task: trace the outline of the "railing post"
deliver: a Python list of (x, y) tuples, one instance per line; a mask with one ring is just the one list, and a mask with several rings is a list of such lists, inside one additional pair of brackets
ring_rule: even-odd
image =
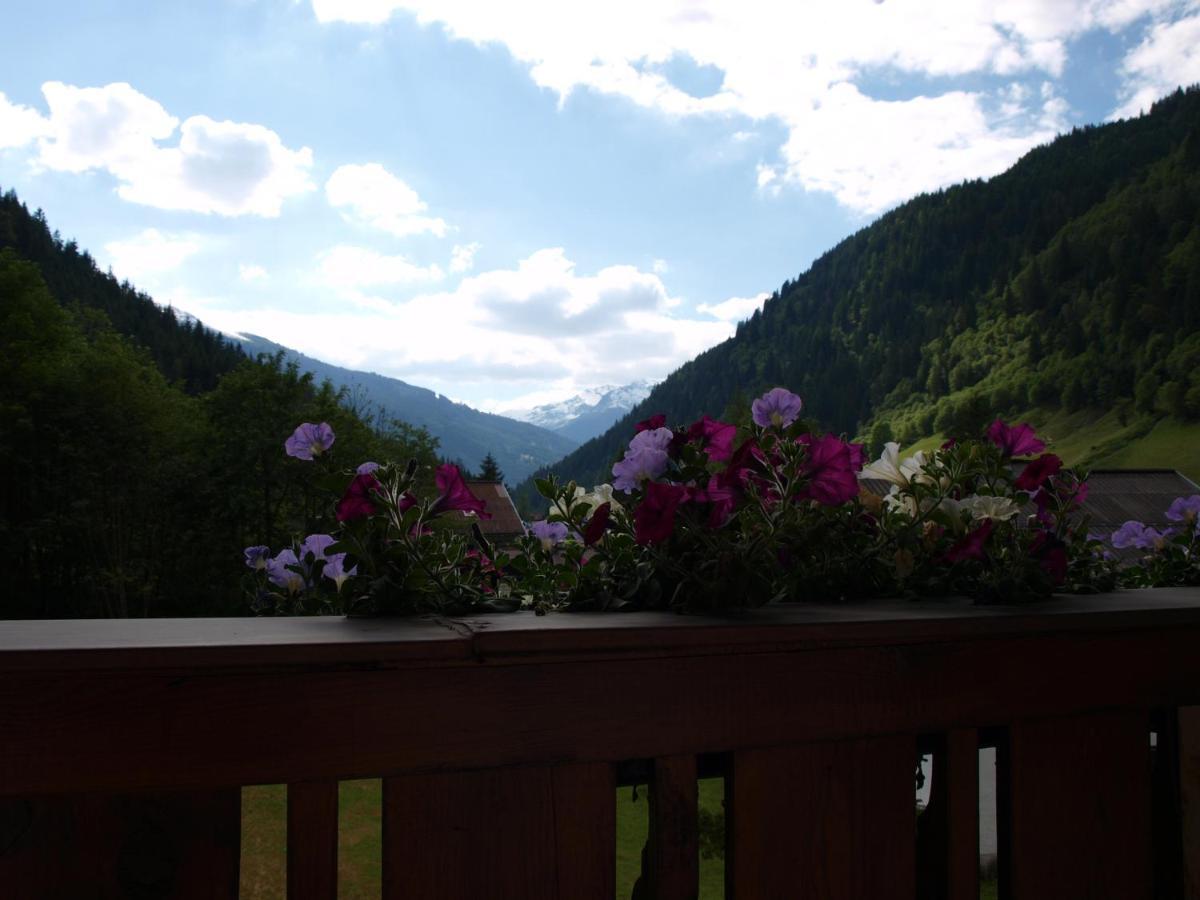
[(1182, 860), (1184, 883), (1184, 897), (1188, 900), (1200, 900), (1200, 707), (1179, 707), (1177, 716)]

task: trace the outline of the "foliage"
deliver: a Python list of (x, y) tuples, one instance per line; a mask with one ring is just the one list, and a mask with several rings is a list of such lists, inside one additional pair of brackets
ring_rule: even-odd
[[(439, 514), (454, 510), (487, 515), (451, 465), (439, 467), (436, 494), (418, 498), (413, 481), (417, 463), (332, 474), (326, 452), (306, 464), (313, 480), (330, 490), (328, 508), (340, 523), (272, 554), (267, 545), (246, 548), (255, 606), (273, 612), (371, 612), (660, 609), (721, 611), (795, 600), (837, 601), (875, 596), (968, 594), (980, 602), (1023, 602), (1059, 591), (1088, 592), (1115, 588), (1118, 570), (1080, 511), (1087, 489), (1085, 474), (1065, 467), (1027, 425), (1011, 427), (996, 419), (982, 436), (900, 460), (897, 443), (886, 443), (878, 460), (865, 466), (861, 446), (836, 436), (815, 434), (800, 417), (800, 397), (777, 388), (753, 403), (751, 424), (742, 428), (705, 417), (687, 427), (667, 428), (661, 415), (640, 423), (622, 458), (612, 466), (615, 483), (591, 489), (546, 478), (537, 486), (550, 505), (546, 519), (533, 524), (515, 552), (490, 547), (481, 534), (428, 527)], [(885, 497), (862, 488), (863, 478), (891, 485)], [(313, 434), (317, 426), (305, 424), (296, 433)]]
[[(781, 382), (814, 399), (809, 413), (833, 430), (868, 435), (883, 421), (900, 443), (910, 443), (943, 427), (978, 426), (978, 410), (1008, 415), (1037, 406), (1049, 410), (1110, 406), (1127, 397), (1144, 416), (1200, 416), (1200, 366), (1194, 365), (1200, 334), (1200, 103), (1200, 89), (1193, 88), (1165, 98), (1143, 117), (1077, 130), (1031, 152), (1002, 175), (914, 198), (840, 243), (795, 279), (786, 281), (730, 340), (705, 352), (673, 373), (620, 423), (538, 475), (591, 483), (602, 479), (634, 422), (659, 409), (681, 422), (719, 413), (738, 398)], [(533, 509), (538, 495), (532, 478), (514, 492), (523, 509)]]

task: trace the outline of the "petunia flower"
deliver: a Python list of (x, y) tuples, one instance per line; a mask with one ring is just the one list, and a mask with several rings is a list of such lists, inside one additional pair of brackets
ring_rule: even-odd
[(336, 517), (339, 522), (351, 521), (373, 515), (378, 509), (374, 494), (382, 490), (382, 485), (372, 473), (356, 475), (337, 504)]
[(946, 552), (943, 557), (944, 561), (954, 563), (970, 559), (981, 559), (984, 555), (984, 546), (994, 527), (994, 523), (991, 519), (987, 519), (977, 528), (969, 533)]
[(859, 477), (886, 481), (901, 488), (906, 487), (921, 475), (926, 461), (924, 452), (920, 451), (902, 461), (899, 458), (899, 443), (887, 441), (879, 459), (862, 467)]
[(356, 474), (371, 474), (380, 468), (380, 464), (372, 461), (366, 461), (359, 465), (356, 470)]
[[(637, 489), (643, 481), (652, 480), (665, 473), (669, 463), (668, 453), (664, 450), (649, 446), (627, 451), (624, 458), (612, 466), (613, 488), (629, 493)], [(652, 432), (643, 432), (644, 435)]]
[(335, 435), (331, 426), (327, 423), (323, 422), (319, 424), (307, 423), (300, 424), (285, 443), (285, 452), (290, 456), (304, 460), (310, 460), (329, 450), (335, 442)]
[(299, 566), (299, 561), (292, 549), (284, 549), (267, 563), (268, 576), (271, 582), (293, 594), (303, 589), (304, 585), (304, 579), (302, 575), (288, 568), (288, 566)]
[(708, 526), (713, 529), (720, 528), (729, 521), (741, 492), (741, 480), (738, 473), (730, 473), (729, 471), (711, 476), (706, 488), (695, 498), (710, 503)]
[(311, 534), (305, 538), (301, 545), (300, 559), (304, 559), (308, 553), (312, 553), (315, 559), (325, 559), (325, 550), (335, 542), (333, 537), (327, 534)]
[(1200, 531), (1200, 493), (1189, 497), (1179, 497), (1173, 500), (1165, 514), (1168, 520), (1195, 524)]
[(1068, 569), (1068, 560), (1064, 543), (1048, 531), (1039, 531), (1035, 536), (1029, 548), (1030, 555), (1038, 560), (1040, 568), (1048, 574), (1056, 585), (1061, 584), (1065, 581)]
[(491, 519), (492, 515), (486, 512), (486, 503), (473, 495), (467, 487), (457, 467), (452, 464), (445, 464), (438, 467), (435, 473), (435, 483), (440, 495), (430, 509), (430, 515), (436, 515), (442, 512), (454, 510), (476, 515), (483, 519)]
[(539, 540), (544, 550), (549, 550), (554, 546), (565, 541), (568, 534), (568, 525), (563, 522), (550, 522), (543, 520), (531, 522), (528, 529), (530, 534)]
[(1032, 492), (1037, 490), (1052, 476), (1058, 473), (1062, 467), (1062, 461), (1056, 454), (1044, 454), (1029, 462), (1013, 482), (1014, 487), (1020, 490)]
[(261, 571), (266, 569), (270, 555), (270, 548), (264, 545), (249, 546), (244, 549), (245, 564), (250, 568), (256, 571)]
[(961, 507), (968, 509), (973, 519), (990, 519), (1000, 521), (1006, 521), (1016, 515), (1021, 507), (1010, 498), (988, 495), (971, 495), (961, 500)]
[(652, 449), (664, 451), (668, 450), (674, 438), (674, 433), (671, 429), (664, 427), (637, 432), (629, 443), (627, 452), (634, 452), (646, 449)]
[(702, 419), (691, 425), (687, 432), (687, 440), (699, 442), (701, 448), (713, 461), (722, 462), (730, 459), (732, 455), (732, 444), (737, 432), (736, 426), (721, 422), (704, 415)]
[(661, 543), (670, 537), (674, 529), (676, 510), (688, 493), (685, 487), (678, 485), (649, 482), (646, 487), (644, 498), (634, 511), (635, 531), (635, 539), (637, 543), (645, 545)]
[(335, 582), (336, 590), (340, 592), (345, 581), (357, 573), (357, 565), (345, 568), (346, 553), (336, 553), (326, 557), (326, 563), (321, 573)]
[(1169, 529), (1165, 532), (1160, 532), (1156, 529), (1134, 520), (1129, 520), (1112, 533), (1111, 540), (1113, 546), (1118, 549), (1162, 549), (1168, 539), (1173, 536), (1173, 532)]
[(1044, 442), (1037, 438), (1032, 426), (1024, 423), (1016, 426), (1009, 426), (998, 418), (988, 427), (987, 436), (994, 444), (1000, 447), (1006, 456), (1026, 456), (1042, 452), (1045, 448)]
[[(805, 473), (810, 481), (798, 497), (805, 499), (811, 499), (823, 505), (835, 506), (848, 502), (858, 495), (858, 483), (855, 468), (855, 455), (851, 451), (851, 446), (834, 435), (827, 435), (817, 438), (810, 434), (798, 436), (797, 442), (808, 446), (808, 454), (805, 463)], [(856, 457), (861, 461), (861, 454)]]
[(798, 418), (803, 407), (803, 401), (799, 396), (780, 386), (770, 390), (752, 403), (752, 418), (754, 423), (764, 428), (776, 427), (785, 428), (791, 424)]
[(635, 424), (635, 432), (639, 433), (648, 430), (653, 430), (664, 427), (666, 423), (666, 416), (662, 413), (658, 413)]
[(601, 539), (610, 521), (612, 506), (611, 502), (605, 502), (596, 507), (584, 528), (583, 541), (586, 546), (591, 546)]

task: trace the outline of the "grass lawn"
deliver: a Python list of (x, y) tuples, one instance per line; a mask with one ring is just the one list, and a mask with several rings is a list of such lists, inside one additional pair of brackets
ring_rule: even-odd
[[(285, 895), (286, 871), (286, 792), (284, 786), (244, 787), (242, 794), (242, 837), (241, 900), (281, 900)], [(381, 843), (380, 780), (342, 781), (339, 794), (339, 900), (377, 900), (380, 896)], [(634, 802), (632, 788), (621, 788), (617, 796), (616, 880), (618, 897), (628, 898), (640, 870), (642, 849), (647, 835), (647, 799), (643, 788)], [(700, 900), (717, 900), (724, 896), (724, 861), (701, 859), (700, 866)], [(700, 781), (699, 801), (702, 808), (715, 813), (722, 809), (723, 783), (719, 778)]]

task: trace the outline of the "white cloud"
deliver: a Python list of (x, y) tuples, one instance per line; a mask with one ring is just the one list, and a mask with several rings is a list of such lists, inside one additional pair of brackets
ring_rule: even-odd
[(459, 273), (468, 271), (473, 268), (475, 255), (480, 248), (480, 244), (475, 242), (465, 245), (457, 245), (453, 248), (449, 268), (450, 273)]
[(114, 274), (119, 278), (143, 286), (165, 273), (176, 269), (203, 247), (203, 240), (193, 235), (164, 233), (154, 228), (148, 228), (129, 238), (109, 242), (103, 246)]
[[(659, 378), (734, 332), (732, 324), (707, 317), (691, 318), (676, 314), (673, 299), (658, 276), (627, 265), (610, 266), (590, 274), (580, 274), (561, 248), (549, 248), (535, 252), (512, 268), (488, 271), (465, 278), (452, 290), (421, 293), (407, 300), (390, 300), (361, 290), (368, 286), (360, 274), (358, 284), (338, 292), (348, 303), (336, 312), (305, 312), (293, 306), (235, 311), (225, 305), (176, 295), (176, 304), (221, 330), (263, 335), (301, 351), (338, 364), (381, 372), (461, 396), (481, 398), (543, 390), (553, 381), (568, 396), (582, 386)], [(394, 258), (383, 257), (374, 277), (382, 278), (402, 272)], [(326, 254), (321, 267), (335, 271)], [(365, 272), (371, 266), (355, 265), (353, 272)], [(342, 260), (365, 259), (345, 253)]]
[[(49, 108), (47, 133), (39, 140), (38, 164), (47, 169), (77, 173), (92, 170), (106, 170), (119, 181), (118, 194), (128, 201), (158, 208), (235, 216), (239, 215), (278, 216), (285, 199), (312, 189), (308, 174), (312, 164), (311, 149), (289, 150), (276, 133), (261, 125), (214, 120), (204, 115), (191, 116), (181, 123), (158, 103), (123, 82), (100, 87), (84, 88), (48, 81), (42, 89)], [(178, 127), (179, 139), (175, 146), (161, 146), (174, 136)]]
[(365, 287), (404, 285), (441, 280), (445, 275), (437, 264), (424, 267), (417, 265), (400, 255), (386, 255), (366, 248), (347, 245), (338, 245), (323, 253), (319, 259), (319, 267), (322, 278), (330, 286), (338, 289), (353, 290)]
[[(984, 75), (1060, 77), (1066, 64), (1070, 42), (1091, 29), (1121, 30), (1146, 15), (1172, 15), (1180, 0), (927, 0), (921, 4), (848, 0), (820, 5), (762, 0), (665, 0), (655, 4), (626, 0), (587, 5), (538, 0), (498, 4), (487, 0), (311, 0), (318, 21), (379, 25), (395, 14), (410, 14), (422, 25), (440, 25), (451, 37), (481, 45), (499, 43), (528, 68), (533, 82), (557, 94), (562, 104), (579, 88), (616, 96), (670, 115), (736, 115), (731, 134), (746, 134), (745, 120), (774, 119), (788, 130), (782, 164), (758, 168), (759, 189), (790, 184), (831, 193), (851, 209), (874, 213), (917, 192), (1001, 170), (1034, 145), (1053, 136), (1066, 105), (972, 90), (950, 89), (913, 98), (885, 101), (862, 93), (862, 77), (883, 70), (943, 78)], [(670, 81), (660, 64), (682, 57), (722, 73), (719, 90), (697, 98)]]
[(752, 297), (733, 297), (717, 304), (702, 304), (697, 307), (698, 312), (712, 316), (717, 319), (727, 322), (737, 322), (747, 319), (756, 311), (761, 309), (766, 300), (770, 295), (767, 291)]
[(1151, 27), (1143, 41), (1127, 55), (1122, 65), (1124, 101), (1114, 114), (1114, 118), (1131, 117), (1148, 110), (1154, 101), (1177, 87), (1191, 84), (1200, 81), (1200, 14), (1169, 22), (1159, 23)]
[(265, 280), (269, 277), (267, 271), (263, 266), (256, 264), (251, 264), (241, 263), (238, 268), (238, 276), (241, 281), (249, 283)]
[(328, 203), (342, 210), (345, 218), (380, 229), (399, 237), (414, 235), (428, 232), (440, 237), (444, 236), (448, 226), (444, 220), (423, 215), (428, 206), (412, 188), (377, 163), (340, 166), (327, 181), (325, 188)]
[(37, 138), (46, 134), (49, 129), (49, 123), (35, 109), (10, 102), (0, 91), (0, 150), (21, 147), (33, 142)]

